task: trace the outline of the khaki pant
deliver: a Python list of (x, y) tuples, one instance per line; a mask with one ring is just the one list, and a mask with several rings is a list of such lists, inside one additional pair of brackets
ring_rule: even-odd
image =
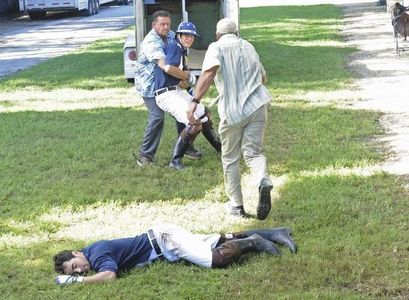
[(244, 120), (238, 123), (230, 125), (226, 123), (226, 120), (221, 120), (219, 127), (219, 133), (222, 144), (222, 153), (221, 157), (224, 174), (225, 190), (232, 206), (239, 206), (243, 205), (241, 185), (240, 159), (242, 154), (246, 164), (250, 169), (251, 173), (260, 185), (267, 185), (272, 186), (272, 182), (267, 172), (267, 166), (266, 157), (262, 154), (262, 150), (267, 118), (267, 105), (264, 105), (255, 112)]

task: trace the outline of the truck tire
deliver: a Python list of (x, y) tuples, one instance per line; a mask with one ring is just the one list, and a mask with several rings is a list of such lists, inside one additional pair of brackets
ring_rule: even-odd
[(100, 5), (99, 0), (94, 0), (95, 4), (95, 14), (98, 14), (99, 12)]
[(83, 11), (83, 15), (88, 16), (93, 16), (91, 15), (95, 14), (94, 5), (94, 0), (88, 0), (88, 7)]
[(46, 11), (29, 11), (28, 13), (31, 20), (38, 20), (45, 19), (46, 15)]

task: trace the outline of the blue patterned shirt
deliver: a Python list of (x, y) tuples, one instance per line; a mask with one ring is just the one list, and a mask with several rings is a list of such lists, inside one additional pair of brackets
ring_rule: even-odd
[(164, 50), (165, 45), (171, 42), (175, 39), (175, 34), (173, 31), (169, 31), (166, 42), (158, 35), (154, 29), (151, 29), (142, 42), (140, 46), (140, 52), (136, 63), (135, 76), (135, 86), (138, 93), (143, 97), (154, 97), (154, 78), (155, 72), (156, 60), (161, 59), (165, 59), (165, 55)]

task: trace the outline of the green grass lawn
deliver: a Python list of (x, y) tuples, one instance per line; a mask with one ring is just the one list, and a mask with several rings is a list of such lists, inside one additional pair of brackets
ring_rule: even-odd
[[(347, 87), (354, 78), (346, 69), (346, 55), (355, 51), (344, 46), (339, 35), (341, 11), (331, 5), (254, 8), (241, 10), (241, 35), (255, 45), (268, 72), (269, 88), (275, 99), (269, 110), (269, 121), (265, 140), (269, 171), (274, 178), (285, 178), (267, 220), (228, 221), (215, 208), (227, 200), (223, 192), (223, 176), (219, 157), (200, 136), (195, 144), (205, 153), (201, 161), (185, 161), (188, 168), (180, 173), (167, 168), (176, 135), (174, 121), (168, 116), (155, 167), (137, 168), (132, 154), (141, 142), (146, 120), (146, 110), (142, 105), (129, 108), (102, 108), (85, 110), (42, 112), (26, 111), (0, 114), (0, 294), (3, 299), (229, 299), (385, 299), (409, 297), (409, 243), (407, 213), (409, 208), (408, 193), (403, 188), (399, 178), (381, 173), (340, 173), (339, 169), (369, 168), (385, 159), (385, 154), (372, 138), (382, 132), (379, 122), (380, 113), (341, 109), (333, 105), (316, 106), (300, 99), (287, 101), (287, 96), (310, 91), (331, 91)], [(247, 257), (242, 263), (223, 270), (209, 270), (182, 263), (173, 264), (162, 262), (122, 275), (120, 279), (110, 284), (55, 286), (52, 257), (56, 252), (66, 249), (78, 249), (100, 236), (99, 227), (80, 227), (94, 222), (114, 236), (110, 227), (143, 224), (127, 230), (136, 234), (145, 222), (155, 222), (157, 217), (170, 210), (165, 219), (210, 233), (217, 230), (240, 230), (261, 227), (290, 226), (299, 245), (299, 253), (293, 256), (283, 248), (283, 256), (278, 258), (264, 254)], [(0, 81), (0, 92), (28, 89), (49, 91), (64, 88), (87, 90), (111, 88), (124, 89), (130, 88), (122, 73), (122, 38), (98, 42), (83, 50), (57, 58)], [(0, 105), (9, 106), (14, 104), (0, 98)], [(117, 220), (109, 221), (112, 216), (122, 216)], [(208, 96), (215, 96), (214, 88)], [(217, 121), (217, 112), (212, 109)]]

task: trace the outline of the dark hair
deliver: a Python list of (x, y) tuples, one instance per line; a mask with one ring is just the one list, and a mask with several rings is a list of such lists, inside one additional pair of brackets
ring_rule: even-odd
[(58, 253), (53, 257), (54, 263), (54, 268), (57, 273), (62, 273), (64, 272), (64, 268), (63, 264), (68, 261), (75, 257), (72, 252), (71, 250), (65, 250)]
[(166, 17), (171, 18), (171, 14), (167, 11), (163, 10), (159, 10), (159, 11), (154, 12), (152, 16), (153, 20), (153, 22), (156, 22), (159, 16), (160, 17)]

